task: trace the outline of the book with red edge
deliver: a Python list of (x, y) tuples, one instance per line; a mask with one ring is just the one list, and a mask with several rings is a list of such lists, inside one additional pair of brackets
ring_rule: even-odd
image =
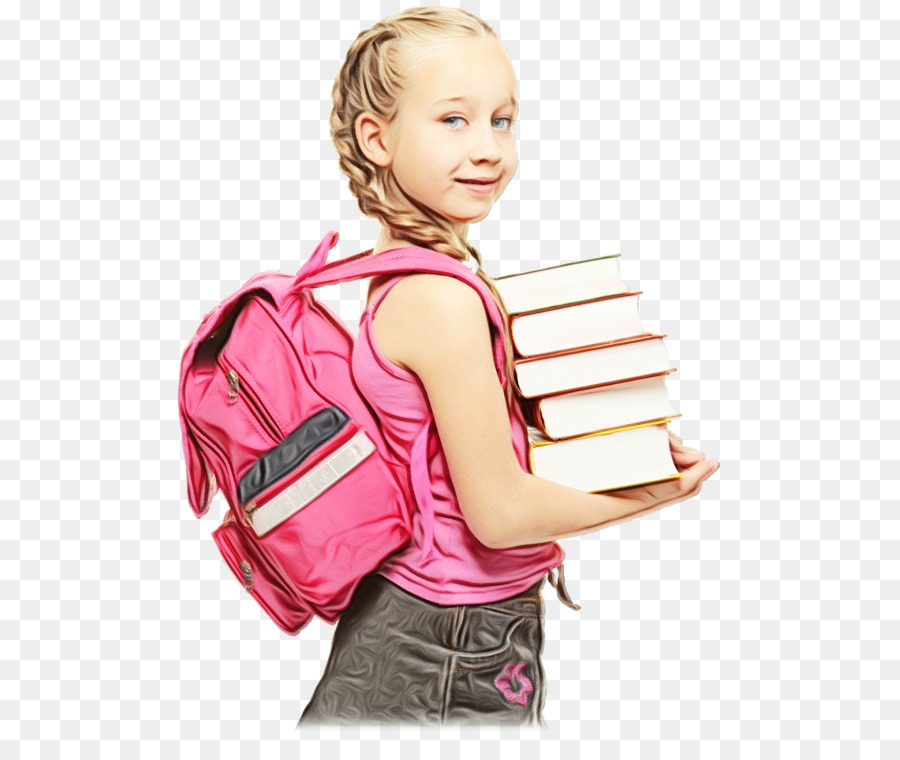
[(651, 376), (669, 372), (673, 369), (663, 342), (664, 334), (647, 334), (590, 346), (515, 360), (513, 364), (515, 389), (524, 399), (530, 399), (590, 388), (614, 382)]
[(554, 441), (660, 419), (669, 419), (682, 416), (674, 408), (668, 395), (665, 384), (666, 375), (676, 370), (671, 369), (663, 373), (639, 379), (618, 381), (582, 390), (541, 397), (530, 400), (533, 423), (544, 437)]
[(517, 356), (521, 358), (531, 357), (594, 345), (648, 333), (643, 324), (638, 309), (638, 297), (642, 291), (636, 291), (601, 297), (578, 303), (557, 305), (534, 311), (512, 315), (510, 319), (510, 335)]

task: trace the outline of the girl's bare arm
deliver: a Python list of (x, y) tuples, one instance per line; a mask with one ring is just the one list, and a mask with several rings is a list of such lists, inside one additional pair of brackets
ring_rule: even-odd
[(435, 420), (461, 510), (473, 534), (487, 546), (498, 548), (538, 543), (581, 534), (631, 519), (692, 497), (716, 468), (700, 452), (682, 446), (679, 438), (670, 432), (670, 444), (682, 477), (673, 481), (601, 494), (588, 494), (523, 472), (512, 446), (508, 412), (493, 360), (488, 322), (481, 299), (471, 287), (450, 277), (422, 274), (405, 277), (386, 297), (375, 314), (374, 331), (381, 351), (393, 362), (415, 373), (423, 383)]

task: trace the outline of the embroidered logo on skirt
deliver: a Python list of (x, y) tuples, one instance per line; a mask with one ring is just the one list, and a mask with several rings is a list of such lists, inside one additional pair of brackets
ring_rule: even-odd
[[(528, 697), (533, 691), (533, 685), (529, 678), (523, 674), (526, 663), (522, 662), (516, 665), (512, 663), (506, 665), (502, 673), (494, 681), (495, 686), (509, 702), (527, 705)], [(519, 690), (514, 690), (511, 683), (514, 679), (520, 686)]]

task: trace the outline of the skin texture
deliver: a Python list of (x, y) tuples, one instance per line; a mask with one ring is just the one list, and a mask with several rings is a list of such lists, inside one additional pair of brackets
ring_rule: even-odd
[[(669, 431), (670, 449), (682, 478), (653, 485), (591, 495), (523, 472), (514, 454), (507, 408), (493, 362), (488, 322), (480, 298), (469, 286), (449, 277), (420, 274), (407, 276), (383, 299), (372, 324), (381, 352), (392, 362), (415, 373), (425, 386), (463, 515), (474, 535), (487, 546), (499, 548), (537, 543), (582, 534), (645, 514), (692, 497), (719, 466)], [(505, 188), (516, 168), (516, 150), (511, 126), (504, 119), (515, 114), (515, 76), (502, 44), (492, 39), (474, 39), (438, 47), (412, 69), (393, 123), (387, 124), (374, 114), (363, 114), (356, 122), (357, 138), (366, 157), (380, 166), (392, 168), (403, 191), (461, 226), (482, 220)], [(459, 178), (500, 177), (489, 193), (477, 194), (460, 184)], [(382, 229), (375, 251), (410, 245)], [(376, 278), (370, 285), (370, 300), (384, 283)], [(435, 105), (436, 101), (463, 95), (467, 100)]]

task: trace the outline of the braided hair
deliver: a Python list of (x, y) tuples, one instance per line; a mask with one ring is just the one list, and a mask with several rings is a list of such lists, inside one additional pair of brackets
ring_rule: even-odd
[[(440, 252), (462, 262), (473, 260), (479, 265), (476, 273), (494, 297), (503, 319), (506, 363), (506, 394), (509, 405), (515, 403), (513, 388), (513, 351), (509, 331), (509, 316), (491, 277), (481, 267), (481, 254), (465, 237), (466, 225), (461, 233), (450, 221), (418, 203), (403, 192), (390, 169), (375, 165), (362, 152), (355, 134), (355, 121), (364, 112), (375, 113), (390, 123), (397, 114), (399, 96), (403, 89), (405, 76), (402, 54), (456, 38), (499, 38), (497, 32), (481, 18), (462, 9), (437, 6), (413, 7), (388, 16), (357, 36), (350, 46), (334, 81), (329, 122), (331, 138), (339, 157), (339, 168), (349, 179), (349, 188), (364, 215), (377, 219), (390, 230), (392, 237)], [(527, 418), (531, 416), (530, 405), (523, 408)]]

